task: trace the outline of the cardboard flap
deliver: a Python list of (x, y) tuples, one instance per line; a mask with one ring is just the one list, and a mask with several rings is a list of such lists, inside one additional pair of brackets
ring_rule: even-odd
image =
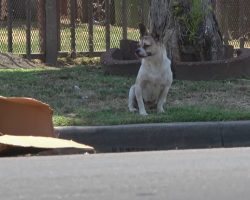
[[(9, 147), (8, 146), (0, 143), (0, 152), (5, 150)], [(3, 135), (0, 131), (0, 136), (2, 136)]]
[(12, 97), (8, 98), (0, 96), (0, 132), (11, 135), (27, 135), (40, 136), (55, 137), (52, 119), (53, 111), (48, 105), (37, 100), (31, 98), (17, 97)]
[(42, 148), (46, 149), (65, 148), (73, 148), (82, 149), (87, 151), (92, 150), (94, 150), (94, 148), (90, 146), (78, 143), (71, 140), (67, 140), (49, 137), (31, 136), (20, 136), (6, 135), (2, 135), (4, 136), (0, 136), (0, 146), (1, 148), (1, 144), (6, 145), (22, 147), (27, 147)]

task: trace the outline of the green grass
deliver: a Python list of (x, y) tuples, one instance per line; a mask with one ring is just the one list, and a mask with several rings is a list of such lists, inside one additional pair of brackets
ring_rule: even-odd
[(206, 121), (243, 120), (250, 119), (250, 80), (246, 79), (242, 79), (226, 81), (202, 81), (198, 82), (184, 81), (174, 81), (174, 82), (167, 99), (167, 108), (165, 113), (161, 114), (157, 114), (153, 109), (146, 118), (134, 113), (129, 113), (127, 107), (127, 97), (129, 88), (133, 83), (136, 77), (124, 77), (105, 75), (100, 67), (78, 66), (77, 67), (59, 68), (21, 69), (0, 69), (0, 95), (5, 96), (19, 96), (35, 98), (49, 104), (54, 110), (54, 115), (53, 120), (55, 126), (63, 125), (106, 125), (123, 124), (146, 123), (173, 122)]
[[(17, 24), (14, 24), (13, 32), (12, 37), (13, 35), (13, 53), (26, 53), (26, 33), (25, 27), (20, 25), (23, 22), (17, 22)], [(79, 52), (89, 52), (89, 47), (88, 43), (89, 39), (88, 27), (87, 24), (78, 24), (76, 27), (76, 50)], [(93, 38), (94, 47), (94, 51), (104, 51), (106, 48), (105, 30), (105, 26), (94, 25), (93, 30), (94, 37)], [(60, 34), (61, 40), (61, 51), (66, 51), (71, 52), (71, 34), (69, 25), (62, 25)], [(111, 26), (110, 33), (111, 37), (111, 48), (115, 48), (119, 47), (119, 40), (122, 39), (122, 28), (118, 26)], [(31, 43), (32, 53), (36, 53), (40, 52), (39, 44), (39, 32), (37, 27), (34, 25), (32, 26), (31, 35), (32, 40)], [(8, 33), (6, 27), (0, 27), (0, 52), (7, 52), (8, 47), (7, 38)], [(137, 40), (139, 39), (139, 33), (138, 29), (128, 28), (128, 39), (132, 39)]]

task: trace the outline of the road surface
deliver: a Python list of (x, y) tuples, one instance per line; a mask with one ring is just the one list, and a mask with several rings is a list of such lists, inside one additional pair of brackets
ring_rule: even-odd
[(236, 149), (185, 150), (152, 152), (109, 154), (81, 155), (64, 156), (32, 157), (0, 158), (0, 200), (55, 200), (59, 199), (72, 200), (98, 200), (153, 200), (230, 200), (250, 200), (250, 148), (238, 148)]

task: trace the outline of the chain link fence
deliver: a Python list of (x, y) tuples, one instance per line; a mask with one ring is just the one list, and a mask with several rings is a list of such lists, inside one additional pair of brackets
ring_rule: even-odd
[(38, 27), (37, 18), (38, 4), (38, 0), (30, 0), (26, 1), (18, 0), (12, 1), (4, 0), (0, 0), (0, 52), (14, 52), (18, 54), (22, 54), (26, 53), (27, 46), (30, 46), (30, 51), (34, 53), (41, 52)]
[[(137, 26), (140, 21), (145, 21), (145, 14), (141, 14), (144, 10), (148, 10), (148, 3), (145, 4), (146, 1), (142, 0), (128, 0), (124, 1), (120, 0), (82, 0), (76, 0), (75, 4), (72, 7), (72, 0), (60, 0), (60, 38), (61, 44), (60, 51), (69, 51), (71, 46), (69, 38), (70, 38), (70, 27), (72, 27), (72, 14), (75, 15), (73, 20), (75, 21), (75, 42), (77, 52), (83, 52), (92, 51), (96, 52), (100, 51), (104, 51), (108, 48), (112, 48), (119, 47), (119, 41), (122, 39), (128, 39), (139, 40), (139, 34)], [(109, 40), (107, 45), (107, 34), (109, 34)]]
[[(58, 50), (61, 52), (69, 52), (73, 51), (80, 52), (102, 52), (109, 48), (119, 47), (119, 41), (122, 39), (128, 39), (139, 40), (139, 34), (137, 26), (140, 21), (146, 21), (146, 15), (148, 8), (148, 3), (143, 0), (62, 0), (58, 0), (58, 10), (59, 15), (58, 20), (59, 29), (58, 31), (59, 45)], [(44, 42), (46, 34), (44, 31), (45, 25), (45, 13), (44, 0), (0, 0), (0, 52), (11, 52), (19, 54), (26, 54), (29, 47), (32, 54), (44, 53)]]
[[(139, 33), (137, 26), (139, 22), (147, 23), (149, 4), (149, 0), (57, 0), (58, 4), (57, 10), (58, 14), (58, 48), (59, 52), (66, 52), (70, 53), (75, 52), (104, 52), (106, 49), (119, 47), (119, 40), (126, 39), (139, 40)], [(46, 25), (45, 0), (0, 0), (0, 52), (12, 52), (18, 54), (44, 54), (45, 48), (46, 33), (45, 29)], [(214, 8), (224, 39), (230, 44), (234, 45), (235, 49), (239, 47), (239, 39), (243, 37), (245, 41), (245, 47), (250, 47), (250, 0), (216, 0)]]
[(216, 0), (215, 13), (222, 33), (225, 41), (232, 45), (236, 48), (240, 48), (240, 39), (242, 38), (245, 42), (245, 47), (248, 48), (250, 47), (250, 37), (249, 39), (250, 33), (250, 0)]

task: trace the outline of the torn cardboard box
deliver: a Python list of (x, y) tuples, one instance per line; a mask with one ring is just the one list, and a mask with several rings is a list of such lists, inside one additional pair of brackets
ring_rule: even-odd
[(46, 104), (34, 99), (29, 98), (17, 97), (12, 97), (8, 98), (4, 97), (0, 97), (0, 132), (4, 134), (13, 135), (25, 135), (42, 136), (55, 137), (52, 119), (53, 114), (53, 110)]
[[(94, 152), (92, 147), (74, 142), (69, 140), (64, 140), (56, 138), (52, 121), (53, 111), (48, 105), (44, 103), (34, 99), (21, 97), (12, 97), (8, 98), (0, 96), (0, 155), (3, 153), (10, 152), (14, 147), (23, 148), (41, 149), (41, 151), (45, 149), (77, 149), (84, 150), (90, 152)], [(63, 151), (59, 151), (59, 154), (65, 152)], [(67, 151), (72, 153), (75, 151)]]
[[(63, 139), (49, 137), (33, 136), (19, 136), (7, 135), (4, 135), (0, 136), (0, 144), (2, 144), (2, 152), (6, 153), (11, 154), (11, 151), (7, 151), (8, 147), (12, 147), (23, 148), (28, 148), (29, 150), (33, 148), (38, 149), (42, 152), (47, 152), (42, 154), (48, 154), (48, 152), (52, 153), (53, 154), (58, 154), (62, 153), (65, 154), (71, 152), (93, 152), (94, 148), (90, 146), (78, 143), (71, 140), (67, 140)], [(56, 149), (60, 149), (60, 151), (53, 151)], [(71, 149), (78, 149), (78, 151), (74, 151)], [(1, 147), (0, 145), (0, 149), (1, 151)]]

